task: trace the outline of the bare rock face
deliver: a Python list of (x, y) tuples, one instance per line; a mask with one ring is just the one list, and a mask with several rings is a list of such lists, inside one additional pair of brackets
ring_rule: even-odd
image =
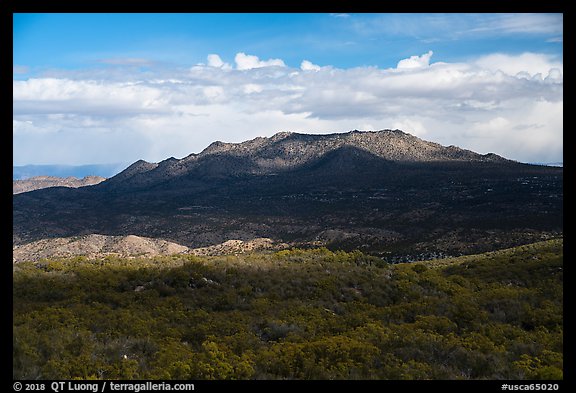
[(110, 255), (125, 257), (144, 257), (165, 256), (183, 254), (189, 254), (199, 256), (209, 256), (235, 254), (239, 254), (265, 250), (278, 250), (289, 247), (284, 243), (278, 243), (268, 238), (259, 238), (245, 241), (239, 240), (228, 240), (220, 244), (193, 249), (176, 243), (160, 239), (155, 239), (132, 235), (118, 236), (93, 234), (77, 237), (44, 239), (23, 245), (13, 247), (13, 263), (28, 261), (35, 261), (46, 258), (65, 258), (79, 256), (91, 258), (98, 258)]
[(137, 256), (151, 256), (180, 254), (188, 252), (188, 247), (160, 239), (154, 239), (131, 235), (125, 236), (111, 236), (95, 234), (77, 237), (45, 239), (14, 247), (13, 252), (13, 262), (34, 261), (44, 258), (62, 258), (78, 256), (83, 256), (91, 258), (100, 257), (107, 255), (116, 255), (124, 257)]
[(68, 177), (64, 178), (51, 176), (37, 176), (24, 180), (13, 180), (13, 194), (17, 194), (30, 191), (51, 187), (66, 187), (75, 188), (98, 184), (107, 179), (99, 176), (87, 176), (81, 179), (74, 177)]
[(229, 240), (223, 243), (211, 246), (198, 248), (190, 250), (189, 253), (194, 255), (201, 256), (236, 254), (247, 253), (255, 251), (268, 250), (277, 250), (290, 247), (285, 243), (278, 243), (268, 238), (257, 238), (249, 241), (235, 240)]

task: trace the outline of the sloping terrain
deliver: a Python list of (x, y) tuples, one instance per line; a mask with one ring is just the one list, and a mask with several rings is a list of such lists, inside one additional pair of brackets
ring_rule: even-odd
[(445, 147), (436, 143), (425, 141), (399, 130), (384, 130), (376, 132), (365, 132), (355, 131), (324, 135), (316, 135), (282, 132), (268, 138), (261, 137), (241, 143), (232, 143), (214, 142), (199, 154), (192, 154), (180, 160), (171, 158), (156, 164), (140, 160), (106, 183), (109, 188), (146, 187), (190, 174), (213, 177), (245, 175), (245, 174), (258, 175), (276, 174), (305, 168), (331, 159), (335, 152), (337, 157), (351, 153), (357, 156), (357, 160), (400, 162), (480, 162), (503, 163), (510, 161), (493, 154), (482, 155), (453, 146)]
[(87, 176), (80, 179), (73, 177), (69, 177), (63, 178), (51, 176), (37, 176), (22, 180), (13, 180), (13, 194), (15, 194), (51, 187), (68, 187), (75, 188), (98, 184), (107, 179), (99, 176)]
[(44, 239), (21, 245), (13, 246), (13, 262), (18, 263), (28, 261), (37, 261), (52, 258), (68, 258), (72, 257), (101, 258), (107, 256), (112, 256), (129, 258), (180, 255), (185, 254), (200, 256), (239, 254), (265, 250), (277, 250), (287, 248), (287, 244), (274, 242), (272, 239), (262, 238), (245, 241), (232, 239), (220, 244), (192, 249), (178, 244), (160, 239), (146, 238), (134, 235), (118, 236), (92, 234), (77, 237)]
[(171, 255), (184, 253), (188, 251), (187, 247), (163, 240), (146, 238), (132, 235), (126, 236), (111, 236), (92, 234), (73, 238), (56, 238), (40, 240), (20, 246), (15, 246), (13, 250), (13, 262), (32, 261), (48, 258), (60, 258), (82, 256), (90, 258), (101, 257), (108, 255), (115, 255), (124, 257), (133, 256), (146, 256), (151, 257), (161, 255)]
[(193, 249), (218, 245), (232, 239), (246, 241), (267, 237), (274, 242), (302, 246), (325, 245), (333, 249), (358, 249), (396, 260), (428, 258), (435, 255), (456, 255), (488, 251), (560, 236), (563, 230), (563, 168), (522, 164), (491, 154), (482, 155), (452, 146), (448, 147), (425, 141), (400, 131), (385, 130), (377, 132), (354, 131), (342, 134), (316, 135), (282, 133), (237, 144), (215, 142), (199, 154), (193, 154), (180, 160), (173, 158), (157, 163), (138, 161), (119, 174), (95, 186), (75, 189), (54, 188), (15, 195), (13, 199), (13, 245), (20, 245), (42, 239), (99, 234), (115, 236), (133, 235), (167, 240)]
[(563, 378), (563, 241), (559, 239), (485, 254), (423, 262), (391, 265), (359, 252), (331, 252), (325, 249), (279, 251), (238, 256), (198, 257), (189, 255), (128, 259), (110, 257), (92, 260), (78, 258), (14, 264), (13, 268), (13, 376), (14, 380), (57, 379), (327, 379), (409, 379), (558, 380)]

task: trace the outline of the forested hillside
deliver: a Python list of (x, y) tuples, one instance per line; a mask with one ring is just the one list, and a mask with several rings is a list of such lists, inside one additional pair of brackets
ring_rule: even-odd
[(129, 379), (561, 379), (563, 375), (563, 240), (558, 239), (496, 252), (458, 258), (392, 265), (359, 252), (332, 252), (324, 248), (214, 257), (179, 256), (123, 259), (112, 257), (90, 260), (83, 258), (16, 263), (13, 268), (13, 378), (18, 379), (70, 379), (74, 378)]

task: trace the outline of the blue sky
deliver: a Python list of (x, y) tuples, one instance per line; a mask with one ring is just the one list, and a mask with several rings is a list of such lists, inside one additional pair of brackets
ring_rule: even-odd
[(270, 58), (282, 58), (287, 65), (298, 67), (303, 58), (311, 59), (316, 63), (343, 68), (362, 66), (394, 67), (399, 58), (427, 52), (433, 46), (437, 61), (460, 61), (471, 57), (494, 52), (521, 53), (526, 51), (562, 55), (562, 14), (544, 14), (519, 17), (534, 20), (532, 25), (511, 22), (512, 16), (504, 17), (500, 14), (61, 14), (14, 14), (14, 63), (30, 66), (39, 71), (46, 68), (74, 69), (95, 66), (104, 59), (121, 58), (140, 58), (155, 62), (189, 65), (204, 61), (208, 53), (218, 52), (222, 58), (231, 61), (236, 53), (243, 52)]
[(131, 162), (141, 158), (153, 161), (200, 151), (215, 139), (236, 142), (281, 131), (323, 133), (365, 129), (401, 128), (422, 138), (444, 144), (453, 144), (484, 153), (491, 151), (521, 161), (562, 161), (563, 101), (563, 14), (15, 14), (13, 42), (14, 116), (14, 164), (83, 164), (117, 162), (120, 156)]

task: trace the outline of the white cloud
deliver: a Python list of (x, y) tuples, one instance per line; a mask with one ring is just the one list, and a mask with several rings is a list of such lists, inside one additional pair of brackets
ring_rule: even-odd
[(322, 67), (313, 63), (307, 60), (302, 60), (300, 68), (304, 71), (317, 71), (321, 70)]
[(433, 51), (430, 51), (420, 56), (412, 56), (409, 58), (398, 61), (397, 68), (400, 69), (407, 69), (425, 67), (429, 66), (430, 59), (433, 54)]
[(563, 78), (562, 71), (558, 68), (551, 68), (548, 73), (548, 75), (545, 79), (545, 81), (548, 81), (554, 83), (561, 83)]
[(399, 129), (416, 136), (421, 137), (427, 133), (427, 131), (423, 124), (419, 121), (411, 119), (405, 119), (394, 122), (391, 127), (393, 129)]
[(224, 64), (219, 55), (215, 54), (210, 54), (207, 56), (208, 64), (209, 66), (214, 67), (221, 68)]
[(24, 113), (44, 113), (48, 114), (61, 113), (79, 113), (106, 116), (123, 115), (133, 115), (139, 113), (157, 113), (166, 111), (166, 96), (160, 91), (152, 87), (137, 83), (121, 83), (90, 80), (78, 80), (47, 78), (35, 78), (21, 81), (13, 81), (13, 110), (15, 114)]
[(311, 133), (343, 132), (355, 129), (374, 129), (397, 128), (439, 143), (457, 145), (483, 153), (492, 152), (523, 161), (562, 161), (563, 63), (546, 55), (534, 53), (517, 55), (493, 54), (468, 63), (430, 63), (431, 52), (401, 60), (396, 68), (361, 67), (346, 69), (318, 66), (304, 59), (298, 68), (287, 67), (281, 59), (262, 60), (240, 53), (236, 57), (236, 69), (226, 69), (226, 63), (217, 55), (210, 55), (206, 65), (196, 65), (189, 70), (153, 69), (150, 74), (126, 73), (123, 83), (120, 73), (108, 80), (96, 71), (95, 76), (71, 74), (67, 77), (39, 78), (13, 81), (13, 113), (14, 159), (20, 163), (65, 163), (116, 162), (118, 156), (134, 161), (141, 158), (151, 161), (159, 161), (171, 156), (182, 157), (201, 150), (214, 140), (237, 142), (259, 136), (269, 136), (280, 130)]
[(280, 59), (270, 59), (265, 61), (261, 60), (256, 56), (252, 55), (248, 55), (242, 52), (236, 54), (235, 58), (236, 66), (237, 70), (247, 70), (257, 68), (276, 66), (285, 67), (285, 63)]
[(496, 151), (501, 155), (525, 162), (546, 162), (563, 161), (563, 103), (523, 99), (519, 99), (517, 105), (498, 116), (491, 117), (472, 123), (464, 134), (467, 147), (485, 152)]
[(493, 71), (499, 71), (514, 76), (519, 74), (522, 76), (530, 75), (531, 77), (538, 74), (546, 76), (554, 69), (554, 79), (559, 76), (558, 72), (562, 73), (563, 63), (555, 60), (547, 55), (527, 52), (519, 55), (512, 55), (500, 53), (492, 54), (482, 57), (476, 60), (475, 64), (481, 68)]
[(350, 16), (350, 14), (344, 13), (331, 13), (330, 16), (337, 18), (349, 18)]
[(245, 94), (259, 93), (263, 91), (263, 87), (261, 85), (252, 83), (249, 83), (244, 85), (243, 90)]
[(232, 68), (230, 64), (223, 62), (219, 55), (215, 54), (210, 54), (207, 56), (208, 66), (212, 67), (221, 68), (227, 70), (231, 69)]
[(501, 132), (506, 132), (510, 127), (510, 121), (504, 117), (498, 116), (479, 123), (472, 126), (471, 130), (475, 132), (479, 130), (478, 134), (485, 137), (487, 136), (494, 135)]
[(144, 66), (151, 65), (153, 62), (147, 59), (141, 58), (108, 58), (99, 60), (100, 63), (114, 65), (118, 65), (139, 66)]
[(463, 38), (478, 37), (544, 36), (563, 37), (563, 14), (527, 13), (470, 13), (466, 14), (452, 13), (403, 14), (397, 13), (387, 13), (385, 14), (376, 14), (359, 18), (350, 17), (348, 27), (354, 33), (367, 37), (390, 36), (410, 37), (425, 42), (450, 41)]
[(224, 94), (224, 89), (220, 86), (209, 86), (203, 88), (203, 92), (206, 97), (211, 101), (215, 101), (221, 98)]
[(489, 31), (495, 33), (513, 33), (536, 34), (562, 34), (563, 30), (563, 14), (559, 13), (553, 14), (542, 14), (519, 13), (515, 14), (495, 14), (487, 16), (478, 28), (472, 30), (477, 31)]
[(562, 43), (563, 41), (563, 37), (561, 36), (557, 37), (553, 37), (546, 40), (546, 42), (553, 43)]

